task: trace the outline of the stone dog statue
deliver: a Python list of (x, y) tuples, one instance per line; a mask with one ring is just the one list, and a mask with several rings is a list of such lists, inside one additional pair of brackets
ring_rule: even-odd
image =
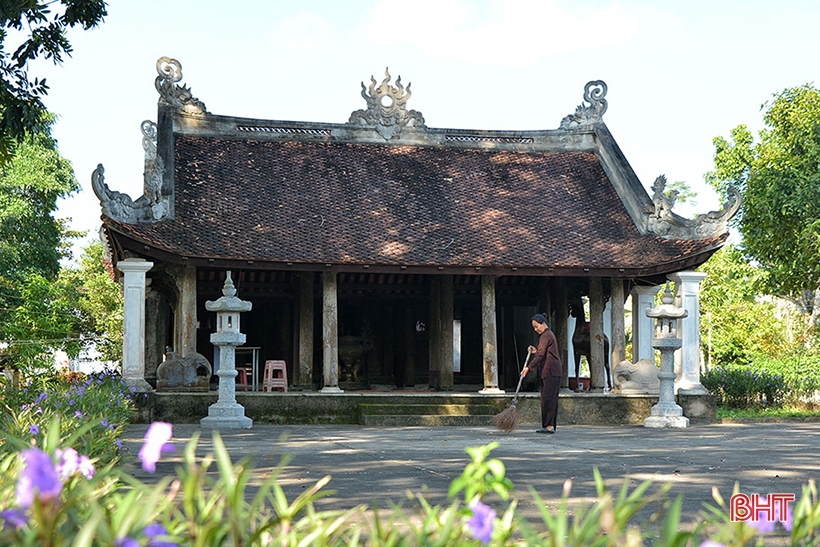
[(620, 362), (614, 369), (613, 373), (614, 379), (614, 392), (622, 394), (659, 394), (660, 379), (657, 377), (659, 370), (652, 359), (643, 359), (635, 363), (625, 360)]
[(192, 353), (183, 357), (178, 357), (169, 347), (166, 351), (166, 360), (157, 367), (157, 391), (208, 391), (212, 368), (207, 359), (199, 353)]

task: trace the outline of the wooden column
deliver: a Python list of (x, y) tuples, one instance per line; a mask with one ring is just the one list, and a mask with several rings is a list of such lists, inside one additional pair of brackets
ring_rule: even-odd
[(302, 272), (299, 276), (298, 351), (298, 372), (296, 380), (296, 388), (309, 389), (313, 387), (314, 338), (314, 272)]
[(613, 371), (617, 364), (626, 359), (625, 348), (625, 314), (624, 309), (625, 295), (623, 279), (611, 278), (611, 316), (612, 334), (610, 342), (611, 348), (611, 357), (610, 364)]
[(335, 272), (323, 272), (322, 276), (323, 286), (323, 374), (324, 386), (321, 391), (327, 393), (341, 393), (342, 391), (338, 386), (338, 315), (337, 292), (337, 278)]
[(590, 364), (590, 389), (604, 389), (606, 381), (604, 370), (604, 363), (605, 349), (603, 317), (605, 305), (601, 278), (590, 278)]
[(438, 390), (441, 389), (441, 361), (442, 339), (441, 308), (441, 287), (440, 278), (431, 275), (429, 282), (429, 290), (428, 331), (429, 335), (428, 350), (429, 361), (428, 376), (428, 384), (430, 388)]
[(404, 307), (402, 315), (403, 319), (401, 326), (400, 335), (403, 339), (404, 355), (403, 363), (404, 365), (404, 378), (405, 386), (411, 389), (415, 387), (416, 381), (415, 337), (416, 327), (416, 310), (412, 305), (408, 304)]
[(569, 342), (568, 325), (568, 300), (566, 278), (557, 278), (556, 283), (555, 316), (555, 325), (550, 327), (554, 329), (558, 344), (559, 352), (563, 370), (561, 384), (561, 388), (568, 388), (568, 346)]
[(189, 354), (196, 352), (197, 326), (197, 291), (196, 268), (192, 266), (185, 266), (176, 272), (174, 278), (178, 291), (178, 296), (175, 308), (174, 343), (174, 350), (178, 357), (184, 357)]
[(454, 335), (453, 331), (454, 323), (454, 287), (452, 275), (446, 275), (441, 278), (440, 301), (440, 311), (442, 335), (441, 338), (441, 367), (440, 371), (441, 385), (441, 389), (446, 390), (452, 390), (454, 383), (454, 373), (453, 369), (454, 361)]
[(483, 355), (484, 389), (479, 393), (503, 393), (498, 386), (498, 364), (496, 310), (495, 277), (489, 276), (482, 276), (482, 290), (481, 294)]

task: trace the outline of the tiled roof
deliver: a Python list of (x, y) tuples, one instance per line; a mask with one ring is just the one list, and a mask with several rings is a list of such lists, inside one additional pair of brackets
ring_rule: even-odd
[(190, 257), (278, 262), (426, 266), (464, 266), (574, 269), (627, 268), (652, 268), (701, 254), (704, 260), (722, 243), (725, 236), (702, 240), (669, 240), (639, 233), (593, 152), (527, 152), (435, 146), (405, 146), (351, 143), (221, 139), (177, 135), (175, 142), (175, 218), (152, 224), (126, 224), (107, 219), (109, 229), (161, 250)]

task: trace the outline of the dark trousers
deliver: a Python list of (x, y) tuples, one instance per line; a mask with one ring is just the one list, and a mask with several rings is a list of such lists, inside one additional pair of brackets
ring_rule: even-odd
[(549, 376), (541, 380), (541, 412), (542, 428), (557, 428), (558, 399), (560, 388), (561, 376)]

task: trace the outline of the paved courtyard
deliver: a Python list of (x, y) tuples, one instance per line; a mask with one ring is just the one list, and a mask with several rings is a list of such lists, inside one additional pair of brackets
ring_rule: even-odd
[[(327, 473), (333, 477), (327, 488), (335, 492), (317, 504), (318, 509), (347, 509), (360, 504), (390, 507), (390, 501), (406, 501), (406, 491), (425, 492), (432, 504), (445, 503), (449, 483), (460, 474), (469, 459), (464, 448), (497, 441), (501, 444), (491, 455), (504, 461), (520, 501), (521, 512), (528, 518), (537, 518), (537, 510), (527, 490), (531, 485), (550, 506), (557, 505), (565, 479), (573, 479), (571, 502), (594, 501), (593, 467), (598, 467), (609, 489), (618, 489), (626, 476), (633, 486), (645, 480), (672, 484), (671, 495), (684, 494), (684, 523), (695, 521), (704, 503), (712, 503), (711, 487), (717, 486), (727, 501), (737, 481), (742, 493), (794, 493), (799, 500), (802, 486), (820, 475), (820, 423), (703, 424), (685, 429), (650, 429), (639, 426), (560, 426), (556, 435), (537, 434), (532, 427), (522, 427), (507, 435), (491, 427), (421, 427), (387, 428), (315, 425), (255, 426), (251, 429), (220, 432), (234, 462), (249, 456), (262, 481), (286, 454), (291, 456), (279, 479), (290, 500)], [(137, 455), (147, 425), (129, 426), (125, 447), (130, 451), (126, 461), (134, 466), (133, 474), (149, 481), (172, 472), (182, 459), (182, 448), (196, 431), (202, 433), (197, 453), (203, 455), (212, 451), (211, 433), (194, 425), (174, 425), (174, 442), (180, 448), (158, 463), (156, 476), (140, 470)]]

